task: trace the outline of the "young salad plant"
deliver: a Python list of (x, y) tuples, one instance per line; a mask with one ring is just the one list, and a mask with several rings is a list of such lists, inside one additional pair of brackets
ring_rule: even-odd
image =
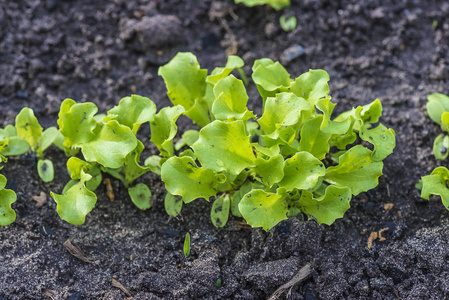
[[(436, 158), (440, 160), (444, 160), (448, 157), (449, 145), (449, 136), (447, 135), (449, 132), (449, 97), (440, 93), (434, 93), (428, 96), (428, 101), (426, 106), (429, 117), (435, 122), (441, 126), (441, 129), (446, 133), (438, 135), (434, 141), (433, 148), (433, 152)], [(433, 170), (431, 174), (422, 177), (422, 186), (421, 197), (428, 200), (431, 194), (440, 196), (442, 200), (444, 207), (449, 210), (449, 170), (445, 167), (438, 167)]]
[[(328, 85), (329, 77), (324, 70), (311, 70), (294, 79), (280, 63), (267, 59), (255, 60), (252, 77), (263, 100), (263, 113), (259, 118), (247, 108), (248, 96), (243, 82), (230, 74), (232, 70), (243, 66), (243, 62), (237, 57), (230, 57), (225, 68), (217, 68), (207, 77), (207, 70), (201, 68), (195, 56), (190, 53), (179, 53), (166, 65), (158, 69), (166, 84), (170, 101), (185, 108), (185, 114), (202, 127), (200, 131), (186, 131), (175, 148), (183, 151), (166, 159), (161, 166), (161, 177), (169, 193), (166, 198), (166, 207), (172, 216), (181, 211), (180, 197), (185, 204), (200, 198), (208, 199), (215, 197), (211, 213), (213, 225), (220, 227), (225, 225), (230, 214), (245, 218), (249, 225), (268, 230), (284, 219), (304, 213), (324, 224), (331, 224), (348, 210), (352, 196), (376, 187), (383, 168), (383, 161), (395, 148), (395, 133), (378, 122), (383, 109), (379, 100), (343, 113), (332, 119), (331, 117), (335, 104), (331, 102)], [(355, 143), (363, 140), (369, 147)]]
[(260, 5), (265, 5), (265, 4), (270, 6), (276, 10), (280, 10), (282, 9), (290, 6), (290, 0), (235, 0), (236, 5), (237, 4), (242, 3), (247, 6), (250, 7)]
[[(6, 177), (0, 173), (0, 226), (5, 226), (10, 224), (14, 222), (16, 218), (16, 212), (11, 208), (11, 204), (16, 201), (17, 197), (15, 192), (9, 189), (5, 189), (7, 181)], [(7, 158), (0, 154), (0, 171), (4, 167), (2, 164), (7, 162)], [(7, 146), (6, 142), (5, 143), (0, 144), (0, 150), (4, 150)]]
[[(140, 183), (130, 186), (137, 178), (149, 171), (158, 172), (160, 159), (150, 160), (147, 166), (140, 166), (140, 156), (144, 148), (142, 142), (136, 138), (136, 134), (140, 126), (147, 122), (153, 122), (156, 117), (156, 106), (149, 98), (133, 95), (122, 99), (118, 105), (108, 111), (106, 115), (96, 114), (98, 109), (93, 102), (77, 103), (73, 100), (67, 99), (62, 102), (59, 114), (58, 124), (63, 137), (63, 146), (67, 155), (76, 155), (80, 150), (83, 158), (71, 157), (66, 164), (71, 179), (66, 185), (61, 195), (52, 192), (51, 195), (57, 203), (57, 211), (61, 218), (72, 224), (78, 225), (84, 223), (86, 215), (92, 210), (95, 205), (97, 198), (94, 192), (102, 181), (102, 172), (107, 173), (123, 182), (128, 191), (132, 201), (139, 209), (148, 209), (151, 205), (150, 201), (151, 191), (146, 184)], [(160, 128), (156, 126), (156, 131)]]

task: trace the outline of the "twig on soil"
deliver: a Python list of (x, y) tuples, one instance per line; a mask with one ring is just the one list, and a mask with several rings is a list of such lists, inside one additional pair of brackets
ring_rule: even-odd
[(132, 297), (130, 293), (120, 282), (113, 278), (112, 279), (112, 284), (113, 286), (118, 288), (124, 292), (128, 297)]
[(68, 239), (63, 245), (68, 251), (71, 255), (79, 259), (84, 262), (88, 263), (92, 263), (93, 261), (85, 256), (84, 255), (84, 254), (80, 247), (70, 241), (70, 239)]
[(54, 290), (46, 289), (44, 292), (44, 296), (47, 297), (51, 298), (53, 300), (57, 299), (57, 292)]
[(106, 187), (107, 195), (111, 203), (112, 202), (113, 202), (115, 198), (115, 197), (111, 182), (109, 178), (105, 178), (103, 181), (103, 183)]
[(291, 288), (295, 285), (307, 279), (312, 273), (312, 268), (310, 264), (307, 264), (299, 270), (299, 272), (288, 282), (277, 289), (272, 295), (269, 299), (269, 300), (273, 300), (278, 299), (281, 294), (285, 291), (290, 288), (290, 290), (288, 294), (290, 294)]

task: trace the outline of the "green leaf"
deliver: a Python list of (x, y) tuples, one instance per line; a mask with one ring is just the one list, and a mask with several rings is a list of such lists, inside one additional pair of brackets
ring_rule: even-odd
[(396, 145), (395, 134), (394, 130), (386, 128), (384, 125), (380, 124), (376, 127), (370, 130), (370, 125), (369, 123), (362, 126), (359, 134), (361, 139), (370, 143), (374, 145), (374, 149), (372, 159), (375, 161), (381, 161), (385, 159), (389, 155), (392, 153)]
[(29, 143), (25, 140), (22, 138), (17, 136), (13, 136), (5, 139), (4, 143), (5, 142), (3, 150), (0, 151), (1, 154), (5, 156), (14, 156), (23, 154), (27, 152), (30, 147)]
[(276, 183), (282, 180), (284, 176), (283, 165), (284, 167), (284, 158), (280, 153), (269, 158), (268, 160), (258, 157), (255, 162), (254, 172), (261, 178), (262, 183), (266, 184), (268, 187), (272, 187)]
[(131, 198), (133, 203), (141, 210), (145, 210), (150, 208), (151, 206), (151, 198), (152, 194), (149, 188), (146, 184), (142, 183), (139, 183), (134, 186), (129, 188), (128, 187), (128, 192)]
[(207, 76), (206, 81), (209, 84), (213, 86), (217, 84), (217, 82), (224, 78), (225, 78), (235, 69), (242, 68), (244, 65), (244, 61), (239, 57), (234, 55), (230, 55), (232, 56), (229, 56), (225, 67), (224, 68), (218, 67), (213, 70), (211, 74), (212, 75)]
[(422, 177), (422, 183), (423, 187), (421, 193), (421, 198), (428, 200), (431, 194), (440, 196), (442, 200), (444, 207), (449, 210), (449, 190), (448, 186), (449, 182), (449, 170), (444, 167), (436, 167), (431, 174), (426, 176)]
[(279, 195), (274, 193), (266, 192), (262, 190), (253, 190), (245, 195), (239, 204), (239, 210), (249, 225), (253, 227), (261, 227), (267, 231), (283, 220), (287, 219), (288, 207), (287, 202), (284, 195)]
[(328, 82), (329, 80), (329, 76), (327, 72), (323, 70), (317, 69), (319, 70), (309, 70), (308, 72), (304, 73), (294, 80), (295, 81), (291, 84), (290, 91), (299, 97), (306, 99), (310, 104), (314, 105), (322, 98), (328, 96), (329, 90)]
[(352, 191), (353, 196), (363, 192), (370, 190), (378, 185), (378, 179), (382, 174), (383, 163), (381, 162), (373, 161), (372, 156), (372, 151), (366, 148), (361, 145), (357, 145), (339, 157), (339, 164), (336, 166), (327, 168), (324, 180), (331, 184), (341, 187), (349, 187)]
[(232, 75), (218, 81), (213, 90), (216, 98), (212, 106), (212, 112), (216, 119), (225, 121), (240, 120), (247, 120), (255, 117), (253, 113), (246, 108), (248, 97), (245, 87), (242, 81), (237, 79)]
[(441, 125), (441, 118), (443, 113), (445, 112), (449, 112), (449, 97), (443, 94), (439, 93), (434, 93), (429, 95), (428, 94), (427, 100), (428, 99), (426, 106), (429, 117), (436, 123)]
[(207, 69), (200, 69), (200, 66), (195, 55), (191, 53), (178, 53), (169, 63), (159, 68), (158, 75), (162, 76), (167, 87), (168, 92), (167, 94), (171, 101), (175, 105), (181, 105), (186, 110), (185, 114), (200, 126), (204, 126), (210, 122), (207, 110), (207, 105), (203, 98), (206, 88), (206, 83)]
[(9, 124), (7, 125), (6, 125), (4, 129), (0, 129), (0, 140), (4, 140), (5, 138), (17, 136), (17, 130), (14, 125)]
[(330, 135), (324, 132), (320, 128), (324, 117), (320, 115), (315, 118), (310, 119), (306, 121), (301, 129), (300, 136), (301, 136), (298, 149), (301, 151), (306, 151), (313, 155), (320, 160), (324, 159), (327, 153), (329, 153), (330, 148), (329, 143)]
[(276, 93), (285, 92), (291, 83), (290, 75), (284, 67), (278, 62), (275, 63), (270, 59), (265, 58), (265, 59), (256, 60), (252, 68), (253, 71), (252, 78), (257, 87), (259, 92), (263, 99), (264, 103), (267, 97), (274, 97)]
[(286, 32), (289, 32), (294, 30), (297, 26), (297, 20), (295, 16), (291, 16), (287, 18), (286, 15), (282, 15), (279, 20), (281, 28)]
[(309, 111), (313, 109), (312, 105), (303, 99), (291, 93), (278, 93), (275, 98), (271, 97), (267, 98), (264, 111), (262, 117), (257, 120), (263, 130), (268, 134), (273, 133), (276, 129), (280, 129), (284, 126), (293, 126), (299, 123), (303, 111)]
[(249, 137), (246, 133), (244, 122), (240, 120), (229, 122), (225, 122), (216, 120), (201, 129), (199, 139), (191, 146), (203, 167), (216, 172), (225, 171), (237, 176), (245, 168), (254, 166), (255, 158), (250, 144)]
[(326, 172), (324, 165), (321, 161), (308, 152), (303, 151), (297, 153), (289, 159), (285, 160), (283, 169), (284, 171), (284, 178), (278, 183), (279, 187), (284, 188), (288, 191), (292, 191), (294, 189), (312, 189), (317, 183), (320, 177), (324, 176)]
[(161, 162), (162, 158), (161, 157), (157, 155), (153, 155), (153, 156), (148, 157), (144, 162), (145, 167), (147, 167), (151, 170), (150, 171), (158, 175), (162, 174), (161, 173)]
[(125, 97), (121, 99), (118, 106), (116, 106), (108, 111), (108, 115), (116, 115), (119, 123), (128, 127), (133, 130), (135, 135), (142, 123), (153, 121), (156, 113), (156, 106), (153, 101), (148, 98), (136, 95), (132, 95), (131, 97)]
[(182, 209), (183, 203), (182, 199), (180, 196), (176, 196), (171, 194), (167, 192), (167, 193), (164, 200), (164, 206), (166, 211), (169, 216), (175, 217), (179, 215)]
[(441, 127), (443, 131), (449, 132), (449, 112), (443, 112), (443, 114), (441, 116)]
[(11, 204), (15, 202), (17, 198), (16, 193), (13, 191), (8, 189), (4, 189), (5, 185), (6, 187), (7, 180), (5, 176), (0, 174), (0, 226), (5, 226), (10, 224), (14, 222), (16, 218), (16, 212), (11, 208)]
[(230, 209), (230, 200), (229, 195), (226, 194), (219, 197), (214, 201), (212, 206), (210, 215), (211, 219), (212, 222), (214, 226), (220, 228), (225, 226), (228, 220)]
[(52, 161), (51, 161), (47, 159), (43, 160), (41, 158), (38, 162), (38, 167), (37, 165), (39, 177), (45, 182), (50, 182), (53, 180), (54, 176), (54, 170)]
[(266, 4), (269, 5), (276, 10), (280, 10), (286, 7), (290, 7), (290, 0), (235, 0), (235, 4), (242, 3), (245, 5), (250, 7), (258, 5), (262, 5)]
[(71, 224), (76, 225), (82, 225), (85, 221), (85, 217), (94, 207), (96, 203), (97, 198), (95, 194), (91, 191), (86, 188), (85, 183), (86, 181), (91, 179), (91, 176), (81, 171), (81, 177), (80, 181), (68, 189), (63, 195), (56, 194), (51, 191), (51, 195), (57, 204), (57, 212), (60, 217), (64, 220)]
[(17, 134), (28, 142), (33, 152), (36, 152), (38, 145), (38, 143), (42, 135), (42, 130), (43, 130), (34, 114), (33, 110), (29, 108), (25, 107), (20, 112), (16, 117), (15, 121), (15, 125), (17, 130)]
[(80, 179), (82, 174), (81, 175), (81, 171), (85, 171), (83, 172), (88, 174), (92, 166), (91, 164), (80, 159), (76, 157), (70, 157), (67, 162), (67, 168), (68, 172), (72, 179)]
[(172, 107), (166, 107), (160, 110), (151, 123), (150, 121), (151, 129), (151, 140), (158, 148), (162, 156), (167, 157), (171, 157), (174, 155), (173, 144), (173, 139), (176, 135), (177, 131), (176, 121), (180, 115), (184, 112), (184, 108), (180, 105)]
[(129, 127), (120, 124), (116, 121), (112, 120), (103, 125), (100, 131), (95, 138), (87, 143), (80, 145), (85, 159), (90, 162), (96, 162), (107, 168), (117, 168), (123, 165), (128, 154), (136, 148), (137, 144), (137, 138)]
[(62, 137), (63, 139), (63, 137), (59, 131), (56, 127), (50, 127), (43, 131), (43, 132), (41, 137), (39, 141), (38, 150), (40, 156), (42, 156), (44, 151), (56, 141)]
[(191, 246), (190, 235), (188, 232), (185, 237), (185, 239), (183, 249), (184, 254), (186, 258), (190, 256), (190, 250)]
[[(363, 106), (359, 106), (343, 113), (338, 116), (333, 120), (338, 121), (343, 121), (352, 116), (356, 120), (360, 120), (366, 123), (377, 123), (382, 114), (382, 105), (379, 99), (376, 100), (368, 104)], [(358, 131), (360, 128), (354, 128)]]
[(314, 198), (312, 193), (306, 190), (302, 191), (301, 197), (296, 205), (300, 207), (301, 210), (307, 214), (313, 216), (317, 220), (319, 224), (325, 224), (330, 225), (338, 218), (342, 218), (344, 214), (350, 207), (350, 201), (352, 197), (350, 188), (346, 187), (338, 187), (330, 185), (326, 189), (324, 195), (318, 198)]
[(83, 144), (92, 141), (96, 136), (95, 130), (97, 126), (97, 123), (93, 117), (98, 110), (95, 104), (90, 102), (76, 104), (72, 99), (66, 99), (61, 105), (61, 109), (59, 115), (58, 124), (60, 128), (60, 132), (64, 135), (65, 140), (64, 145), (67, 148), (78, 147)]
[(449, 153), (449, 136), (441, 134), (437, 136), (437, 137), (434, 141), (433, 148), (433, 152), (435, 157), (440, 160), (444, 160), (448, 157)]
[(177, 195), (182, 196), (185, 203), (188, 203), (198, 198), (204, 198), (207, 200), (216, 194), (214, 187), (216, 180), (213, 171), (198, 167), (192, 158), (187, 156), (182, 158), (176, 157), (171, 157), (162, 165), (161, 172), (161, 179), (165, 184), (167, 191), (173, 195)]
[(144, 147), (143, 143), (139, 140), (137, 140), (137, 145), (135, 149), (126, 157), (125, 164), (125, 184), (126, 186), (130, 184), (136, 179), (151, 170), (151, 167), (144, 167), (140, 166), (140, 158), (141, 154), (144, 149)]

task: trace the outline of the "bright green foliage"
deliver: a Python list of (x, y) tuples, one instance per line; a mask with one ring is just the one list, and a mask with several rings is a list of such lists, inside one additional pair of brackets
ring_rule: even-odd
[(126, 97), (121, 99), (118, 106), (116, 106), (108, 111), (108, 115), (113, 115), (117, 116), (116, 119), (119, 123), (128, 127), (133, 130), (136, 134), (140, 126), (144, 123), (153, 121), (156, 113), (156, 106), (153, 101), (148, 98), (136, 95), (132, 95), (131, 97)]
[(174, 217), (178, 216), (180, 213), (182, 209), (183, 202), (181, 197), (180, 196), (176, 196), (169, 193), (167, 193), (164, 200), (164, 206), (166, 211), (169, 216)]
[(4, 156), (12, 156), (19, 155), (23, 154), (28, 151), (30, 147), (28, 142), (24, 139), (18, 136), (15, 126), (8, 124), (4, 129), (0, 129), (0, 154)]
[[(239, 67), (243, 64), (235, 58), (229, 59), (226, 67), (218, 70), (216, 75), (208, 76), (205, 94), (198, 93), (204, 86), (197, 73), (201, 71), (192, 55), (183, 54), (190, 59), (186, 63), (176, 57), (168, 65), (161, 68), (170, 95), (177, 94), (200, 95), (207, 103), (207, 113), (211, 118), (211, 122), (203, 125), (201, 130), (186, 133), (176, 145), (176, 150), (190, 146), (176, 156), (172, 148), (163, 155), (169, 158), (161, 166), (161, 176), (170, 194), (181, 196), (184, 202), (188, 203), (198, 198), (206, 198), (222, 193), (214, 202), (211, 213), (212, 222), (218, 227), (224, 226), (231, 212), (236, 217), (244, 216), (249, 225), (267, 230), (281, 221), (302, 212), (314, 218), (320, 223), (331, 224), (347, 210), (352, 196), (376, 187), (383, 168), (382, 160), (392, 153), (395, 146), (394, 131), (378, 123), (382, 110), (381, 102), (377, 100), (367, 105), (358, 107), (331, 118), (335, 106), (329, 94), (328, 75), (324, 70), (311, 70), (293, 80), (282, 65), (269, 59), (255, 60), (252, 77), (263, 100), (263, 114), (258, 120), (247, 107), (248, 99), (244, 84), (225, 70), (229, 67)], [(198, 86), (188, 86), (180, 83), (179, 92), (174, 85), (167, 83), (166, 66), (173, 68), (174, 64), (181, 70), (176, 75), (181, 83), (196, 78)], [(359, 145), (352, 145), (359, 138), (373, 144), (374, 151)], [(185, 69), (194, 69), (187, 78), (182, 78)], [(170, 134), (170, 138), (161, 138), (156, 144), (174, 137)], [(175, 203), (169, 197), (166, 205)], [(165, 125), (166, 131), (174, 125)]]
[(151, 140), (158, 148), (160, 151), (162, 156), (166, 157), (170, 157), (174, 155), (173, 143), (173, 139), (176, 135), (177, 131), (176, 121), (180, 115), (184, 112), (184, 108), (179, 105), (172, 107), (166, 107), (160, 110), (156, 115), (154, 119), (150, 124), (152, 133)]
[(93, 192), (86, 188), (85, 183), (93, 177), (83, 171), (85, 170), (81, 170), (80, 175), (79, 182), (74, 185), (69, 189), (62, 195), (54, 194), (56, 193), (51, 192), (51, 195), (57, 204), (57, 211), (60, 217), (64, 220), (74, 225), (82, 225), (85, 221), (85, 216), (94, 208), (97, 198)]
[(237, 175), (246, 168), (254, 166), (255, 158), (250, 144), (249, 137), (246, 133), (244, 121), (240, 120), (231, 122), (225, 122), (217, 120), (207, 125), (200, 132), (199, 139), (191, 146), (203, 167), (218, 172), (225, 171), (231, 174)]
[[(11, 204), (16, 201), (17, 197), (14, 191), (5, 188), (7, 181), (6, 177), (0, 174), (0, 226), (5, 226), (10, 224), (14, 222), (16, 218), (16, 212), (11, 208)], [(7, 160), (3, 157), (1, 157), (1, 161), (5, 162)]]
[(207, 200), (216, 194), (216, 190), (214, 188), (216, 181), (213, 171), (198, 167), (194, 160), (190, 157), (186, 156), (187, 157), (171, 157), (162, 165), (161, 174), (162, 180), (164, 181), (167, 191), (173, 195), (177, 195), (182, 196), (184, 202), (188, 203), (198, 198), (204, 198)]
[(149, 209), (151, 206), (151, 198), (152, 194), (149, 188), (146, 184), (142, 183), (139, 183), (134, 186), (127, 189), (132, 201), (139, 209), (144, 210)]
[(183, 249), (184, 254), (186, 258), (190, 256), (191, 243), (190, 239), (190, 235), (188, 232), (185, 237), (185, 239)]
[(47, 159), (43, 160), (42, 159), (38, 161), (38, 173), (41, 179), (45, 182), (50, 182), (53, 180), (54, 176), (54, 169), (52, 161), (51, 161)]
[(290, 7), (290, 0), (235, 0), (235, 4), (242, 3), (245, 5), (250, 7), (258, 5), (262, 5), (266, 4), (271, 6), (272, 7), (276, 10), (280, 10), (286, 7)]
[(295, 16), (286, 17), (286, 15), (282, 15), (279, 20), (281, 28), (286, 32), (289, 32), (294, 30), (297, 26), (297, 20)]
[(42, 135), (43, 128), (39, 124), (37, 119), (34, 115), (34, 113), (32, 109), (25, 107), (21, 111), (16, 117), (15, 124), (17, 131), (18, 135), (24, 139), (28, 142), (33, 152), (36, 152), (38, 145), (38, 143)]
[(350, 209), (351, 191), (348, 187), (342, 187), (342, 188), (330, 185), (326, 189), (324, 195), (315, 199), (312, 193), (305, 190), (303, 191), (300, 199), (294, 204), (297, 206), (305, 213), (312, 216), (317, 220), (319, 224), (325, 224), (330, 225), (338, 218), (342, 218), (346, 210)]
[[(449, 152), (449, 127), (449, 97), (443, 94), (437, 93), (433, 93), (427, 97), (428, 101), (426, 106), (429, 117), (435, 122), (440, 125), (442, 130), (447, 133), (438, 135), (434, 141), (433, 150), (435, 157), (440, 160), (447, 159)], [(444, 207), (449, 210), (449, 170), (444, 167), (436, 167), (430, 175), (424, 176), (422, 178), (422, 186), (421, 197), (429, 201), (430, 194), (438, 195), (441, 197)]]
[(212, 223), (213, 223), (215, 227), (224, 227), (226, 224), (228, 220), (230, 209), (231, 202), (229, 197), (230, 196), (226, 194), (217, 198), (214, 202), (212, 206), (210, 215)]

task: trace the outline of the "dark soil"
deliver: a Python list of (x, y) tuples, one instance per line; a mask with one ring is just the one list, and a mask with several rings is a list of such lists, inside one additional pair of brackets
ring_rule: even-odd
[[(157, 175), (147, 175), (142, 179), (152, 187), (155, 203), (149, 211), (139, 211), (128, 198), (126, 190), (116, 181), (112, 180), (117, 200), (109, 202), (103, 185), (97, 190), (98, 202), (83, 226), (73, 226), (59, 219), (48, 191), (60, 192), (68, 178), (65, 167), (66, 157), (55, 148), (46, 155), (55, 162), (56, 180), (48, 185), (40, 181), (36, 171), (36, 157), (28, 155), (10, 159), (2, 173), (8, 178), (8, 186), (17, 192), (18, 200), (13, 206), (17, 213), (16, 223), (0, 228), (0, 299), (121, 299), (131, 296), (135, 299), (266, 299), (280, 286), (287, 282), (307, 263), (313, 266), (312, 276), (291, 288), (291, 299), (444, 299), (449, 297), (449, 213), (436, 196), (429, 201), (422, 200), (413, 184), (440, 164), (432, 155), (432, 144), (440, 129), (428, 118), (425, 110), (426, 96), (433, 92), (449, 93), (449, 5), (448, 1), (394, 0), (338, 1), (293, 0), (292, 7), (278, 12), (264, 6), (248, 8), (229, 1), (159, 0), (70, 1), (54, 0), (0, 0), (0, 120), (5, 125), (14, 122), (15, 115), (25, 106), (32, 107), (44, 127), (55, 126), (61, 100), (94, 101), (102, 113), (117, 104), (120, 98), (135, 93), (149, 97), (156, 102), (159, 109), (169, 104), (163, 80), (157, 76), (157, 69), (179, 51), (193, 51), (203, 67), (224, 66), (228, 54), (235, 52), (245, 60), (247, 75), (255, 59), (265, 57), (281, 60), (294, 77), (310, 69), (321, 68), (329, 71), (331, 91), (337, 112), (381, 98), (384, 108), (383, 123), (396, 131), (397, 145), (394, 154), (386, 159), (384, 173), (377, 188), (353, 199), (351, 209), (331, 226), (319, 226), (313, 221), (294, 219), (283, 222), (268, 232), (258, 229), (249, 230), (238, 227), (239, 219), (233, 218), (224, 229), (216, 229), (209, 220), (210, 202), (197, 201), (183, 208), (182, 217), (168, 221), (163, 204), (164, 189)], [(68, 239), (76, 243), (93, 262), (85, 263), (70, 254), (62, 244)], [(282, 32), (278, 21), (281, 14), (296, 15), (298, 27), (291, 33)], [(383, 242), (376, 240), (370, 250), (367, 246), (369, 234), (387, 227)], [(192, 235), (192, 256), (185, 260), (182, 248), (186, 232)], [(257, 113), (261, 110), (256, 88), (250, 85), (251, 104)], [(38, 209), (31, 197), (43, 191), (47, 194), (47, 203)], [(113, 278), (129, 290), (129, 295), (111, 284)], [(180, 121), (180, 131), (191, 125), (184, 119)], [(395, 204), (391, 210), (384, 210), (385, 203)], [(291, 60), (291, 53), (299, 56)]]

